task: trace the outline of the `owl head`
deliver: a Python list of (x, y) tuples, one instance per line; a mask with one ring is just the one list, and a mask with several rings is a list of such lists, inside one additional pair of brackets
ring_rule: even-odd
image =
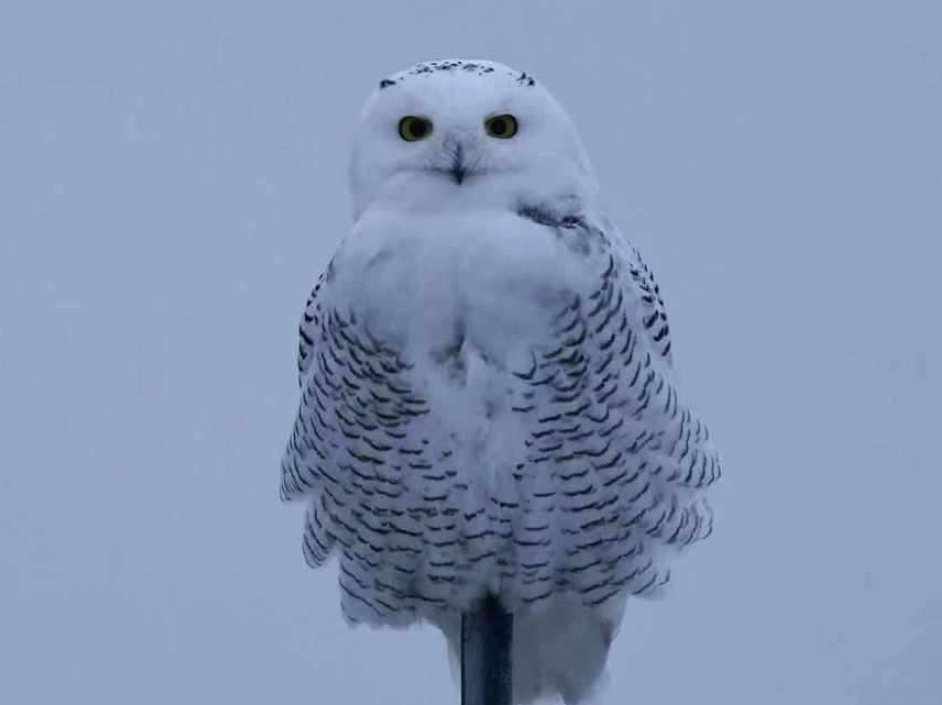
[(490, 61), (443, 60), (420, 64), (382, 80), (365, 104), (356, 134), (350, 169), (351, 188), (355, 220), (371, 207), (412, 210), (481, 207), (517, 207), (520, 203), (543, 199), (573, 198), (584, 201), (593, 198), (596, 188), (591, 166), (569, 117), (547, 90), (530, 75)]

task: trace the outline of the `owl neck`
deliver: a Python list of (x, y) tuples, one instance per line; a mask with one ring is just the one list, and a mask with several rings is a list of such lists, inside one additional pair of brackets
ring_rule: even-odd
[(353, 194), (354, 222), (370, 210), (428, 213), (466, 212), (472, 210), (518, 211), (520, 207), (563, 202), (579, 202), (583, 209), (592, 209), (597, 201), (597, 191), (594, 179), (585, 173), (555, 169), (537, 174), (531, 171), (509, 172), (485, 172), (475, 175), (458, 184), (436, 172), (426, 171), (400, 172), (378, 183), (372, 191), (361, 189)]

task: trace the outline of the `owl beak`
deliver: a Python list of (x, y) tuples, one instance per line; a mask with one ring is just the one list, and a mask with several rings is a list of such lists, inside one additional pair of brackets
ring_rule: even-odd
[(461, 185), (467, 174), (467, 170), (464, 164), (460, 150), (455, 157), (451, 168), (450, 173), (455, 182), (459, 185)]
[(467, 159), (468, 149), (466, 143), (459, 137), (450, 134), (446, 136), (443, 142), (442, 147), (448, 159), (447, 166), (443, 169), (451, 178), (456, 184), (461, 185), (465, 180), (469, 174), (468, 157)]

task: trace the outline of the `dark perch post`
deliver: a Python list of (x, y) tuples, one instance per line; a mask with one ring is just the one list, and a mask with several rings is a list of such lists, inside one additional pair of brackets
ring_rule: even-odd
[(513, 616), (505, 611), (495, 597), (489, 596), (479, 602), (471, 612), (463, 615), (461, 623), (461, 705), (512, 705), (512, 672), (511, 659), (513, 635)]

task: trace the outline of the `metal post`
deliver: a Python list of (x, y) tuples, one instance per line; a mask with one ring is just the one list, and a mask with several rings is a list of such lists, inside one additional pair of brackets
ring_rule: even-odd
[(513, 635), (513, 616), (505, 611), (495, 597), (487, 596), (470, 613), (462, 615), (461, 628), (461, 705), (512, 705), (512, 670), (511, 659)]

